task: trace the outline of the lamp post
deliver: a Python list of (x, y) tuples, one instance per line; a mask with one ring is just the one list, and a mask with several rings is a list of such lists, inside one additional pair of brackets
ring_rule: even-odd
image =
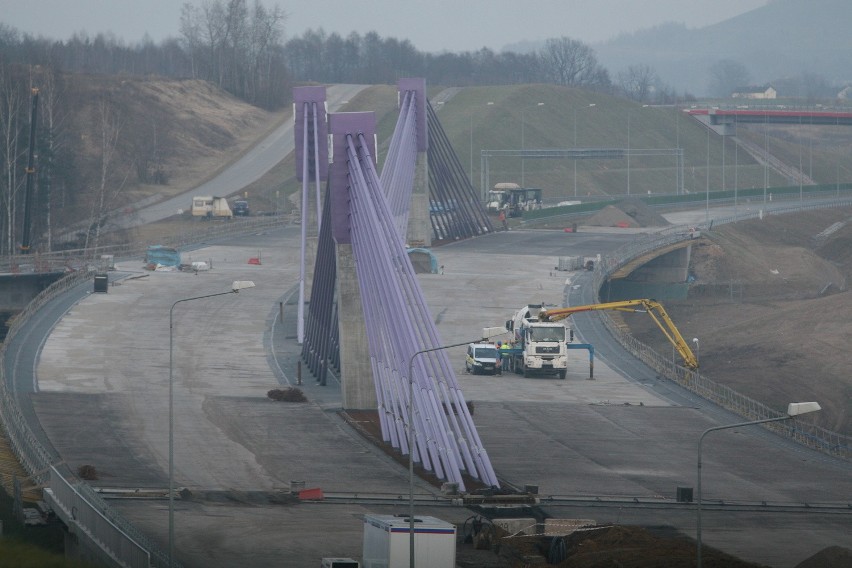
[(705, 437), (710, 433), (715, 431), (760, 424), (791, 419), (799, 415), (816, 411), (821, 409), (820, 405), (816, 402), (800, 402), (798, 403), (790, 403), (785, 416), (745, 422), (715, 427), (705, 430), (700, 437), (698, 445), (697, 472), (697, 517), (696, 534), (697, 548), (696, 555), (697, 567), (701, 568), (702, 564), (701, 516), (702, 494), (701, 471), (702, 473), (702, 444)]
[[(627, 163), (627, 195), (630, 196), (630, 120), (631, 114), (634, 109), (629, 109), (627, 117), (627, 147), (626, 151)], [(646, 108), (650, 105), (643, 104), (641, 108)]]
[[(525, 112), (530, 109), (522, 109), (522, 127), (521, 131), (522, 145), (521, 168), (521, 186), (525, 188), (525, 168), (523, 152), (525, 149)], [(530, 107), (533, 108), (544, 106), (545, 102), (538, 102), (536, 107)]]
[(237, 293), (242, 289), (256, 287), (253, 281), (233, 281), (230, 291), (216, 293), (180, 299), (172, 304), (169, 315), (169, 405), (168, 409), (169, 417), (168, 459), (169, 469), (168, 532), (168, 567), (173, 567), (174, 549), (174, 427), (174, 332), (174, 311), (176, 306), (181, 303), (196, 300)]
[[(575, 107), (573, 111), (573, 127), (574, 132), (573, 141), (574, 150), (576, 153), (577, 145), (577, 108)], [(574, 169), (574, 195), (576, 198), (578, 194), (577, 179), (577, 159), (575, 155), (573, 167)], [(596, 103), (590, 103), (586, 108), (592, 108), (596, 106)]]
[[(473, 127), (473, 114), (471, 113), (469, 118), (470, 120), (470, 155), (469, 174), (472, 187), (473, 185)], [(486, 201), (487, 190), (484, 186), (480, 188), (481, 197), (482, 201)], [(494, 101), (488, 101), (485, 106), (494, 106)], [(482, 175), (482, 172), (479, 173)]]
[(706, 136), (707, 138), (707, 145), (706, 168), (706, 195), (705, 218), (705, 225), (709, 230), (709, 192), (710, 164), (710, 126), (708, 123)]
[(696, 349), (696, 361), (700, 363), (700, 343), (698, 338), (694, 337), (692, 341), (695, 345)]
[(763, 199), (764, 206), (765, 206), (767, 197), (768, 175), (768, 161), (769, 157), (768, 146), (768, 115), (764, 110), (764, 116), (765, 120), (764, 125), (764, 176)]
[[(486, 341), (498, 334), (494, 335), (483, 333), (484, 337), (473, 340), (425, 349), (415, 352), (410, 358), (408, 364), (409, 397), (408, 404), (408, 427), (409, 477), (409, 511), (410, 555), (409, 568), (415, 568), (414, 526), (415, 522), (414, 511), (414, 461), (413, 457), (414, 449), (414, 412), (413, 407), (414, 389), (413, 368), (416, 357), (422, 354), (466, 345), (479, 341)], [(485, 331), (495, 328), (485, 328)], [(506, 333), (505, 329), (499, 333)]]

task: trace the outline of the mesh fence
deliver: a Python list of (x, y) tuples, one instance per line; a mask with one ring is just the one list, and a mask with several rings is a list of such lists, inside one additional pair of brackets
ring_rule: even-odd
[[(656, 371), (659, 375), (674, 381), (698, 395), (750, 421), (785, 416), (779, 412), (726, 386), (717, 383), (691, 370), (675, 364), (670, 357), (663, 356), (625, 332), (605, 312), (599, 312), (602, 321), (614, 338), (629, 352)], [(649, 234), (603, 257), (595, 268), (594, 287), (599, 290), (609, 275), (639, 256), (694, 237), (693, 233), (683, 226), (668, 228), (661, 233)], [(806, 424), (796, 420), (767, 423), (765, 427), (809, 447), (842, 459), (850, 460), (850, 437), (815, 425)], [(842, 199), (812, 204), (788, 206), (767, 211), (747, 213), (713, 220), (713, 226), (770, 215), (786, 214), (833, 207), (852, 206), (852, 199)]]

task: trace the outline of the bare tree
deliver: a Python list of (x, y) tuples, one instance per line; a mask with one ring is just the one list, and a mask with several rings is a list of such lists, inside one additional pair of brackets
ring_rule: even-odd
[(214, 83), (227, 91), (252, 103), (263, 101), (270, 107), (275, 99), (274, 66), (277, 52), (281, 44), (285, 14), (278, 6), (268, 9), (256, 0), (251, 10), (246, 0), (203, 0), (198, 6), (187, 3), (183, 5), (180, 28), (183, 46), (190, 54), (193, 76), (203, 78)]
[(659, 78), (654, 70), (649, 65), (631, 65), (624, 71), (618, 73), (617, 78), (617, 84), (621, 91), (630, 99), (640, 102), (646, 102), (650, 100), (656, 87), (660, 83)]
[[(97, 249), (102, 226), (105, 220), (105, 214), (110, 203), (120, 192), (126, 180), (126, 174), (122, 181), (117, 183), (111, 181), (115, 174), (113, 170), (121, 129), (120, 117), (108, 99), (104, 95), (98, 103), (97, 117), (100, 134), (99, 144), (100, 162), (98, 186), (96, 190), (96, 194), (92, 200), (91, 221), (90, 230), (86, 231), (86, 236), (84, 248), (89, 248), (90, 238), (93, 238), (92, 247)], [(110, 187), (114, 183), (115, 187)]]
[[(43, 193), (46, 241), (46, 251), (52, 251), (52, 221), (53, 189), (55, 158), (64, 145), (64, 120), (67, 115), (62, 109), (62, 87), (58, 73), (54, 67), (48, 66), (44, 70), (41, 80), (41, 120), (45, 131), (43, 149), (40, 153), (42, 159), (40, 168), (39, 183)], [(64, 203), (64, 190), (60, 190), (60, 208)]]
[(9, 254), (13, 254), (15, 250), (15, 240), (14, 223), (16, 212), (15, 202), (20, 183), (17, 174), (17, 167), (18, 159), (21, 154), (20, 137), (20, 114), (22, 110), (22, 98), (19, 87), (4, 67), (0, 65), (0, 152), (2, 152), (2, 163), (0, 169), (3, 174), (2, 200), (3, 218), (5, 229), (3, 242), (4, 246), (0, 246), (0, 250), (4, 249)]
[(725, 59), (717, 62), (710, 67), (710, 92), (719, 97), (729, 97), (738, 87), (747, 87), (750, 80), (750, 75), (747, 69), (742, 63), (729, 59)]
[(598, 63), (593, 50), (587, 44), (565, 37), (548, 39), (538, 54), (542, 69), (548, 80), (560, 85), (571, 86), (602, 86), (601, 82), (605, 80), (608, 82), (608, 75)]

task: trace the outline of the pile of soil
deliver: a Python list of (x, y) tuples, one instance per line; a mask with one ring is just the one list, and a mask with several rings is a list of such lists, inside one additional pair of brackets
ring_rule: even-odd
[[(647, 527), (614, 525), (577, 531), (557, 542), (551, 537), (533, 536), (510, 537), (500, 530), (494, 538), (476, 542), (463, 542), (463, 534), (459, 531), (460, 542), (457, 548), (457, 566), (467, 568), (518, 568), (530, 565), (532, 559), (542, 559), (534, 565), (546, 565), (549, 557), (557, 568), (591, 568), (615, 566), (626, 568), (675, 568), (692, 565), (696, 557), (695, 540), (673, 531), (670, 527)], [(381, 428), (377, 411), (365, 410), (341, 411), (341, 417), (365, 438), (380, 448), (391, 458), (407, 467), (407, 459), (382, 440)], [(829, 547), (799, 564), (796, 568), (841, 568), (851, 565), (852, 550), (839, 547)], [(709, 547), (702, 548), (702, 563), (709, 568), (754, 568), (761, 565), (744, 561)], [(436, 487), (441, 487), (442, 481), (430, 472), (417, 468), (416, 474)], [(465, 482), (469, 492), (484, 488), (480, 481), (465, 476)], [(554, 556), (554, 549), (560, 550), (562, 555)]]
[(668, 221), (653, 209), (639, 199), (625, 199), (614, 205), (610, 205), (604, 208), (596, 214), (584, 221), (584, 225), (595, 226), (634, 228), (651, 227), (660, 227), (670, 225)]
[(832, 546), (822, 550), (813, 556), (799, 563), (795, 568), (839, 568), (852, 566), (852, 550), (836, 546)]

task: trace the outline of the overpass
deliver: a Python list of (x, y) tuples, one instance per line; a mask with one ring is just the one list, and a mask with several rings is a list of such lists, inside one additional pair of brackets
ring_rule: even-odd
[(852, 125), (852, 111), (844, 109), (812, 109), (788, 108), (782, 105), (774, 106), (747, 106), (732, 108), (694, 108), (684, 109), (685, 113), (696, 118), (702, 118), (712, 125), (718, 125), (740, 123), (799, 124), (818, 125), (840, 125), (847, 126)]

